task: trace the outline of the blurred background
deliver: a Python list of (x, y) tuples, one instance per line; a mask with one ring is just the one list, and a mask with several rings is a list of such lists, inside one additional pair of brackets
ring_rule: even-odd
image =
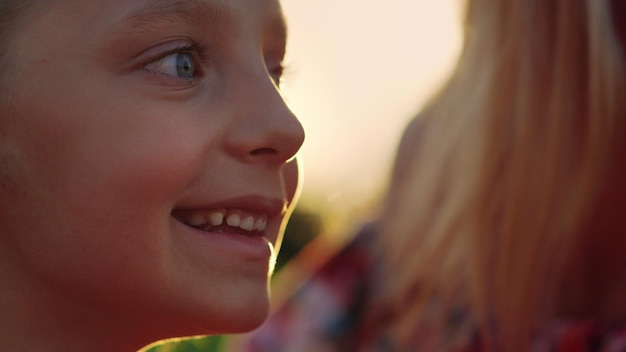
[(446, 76), (457, 56), (461, 39), (460, 24), (461, 0), (282, 0), (283, 6), (289, 27), (289, 40), (284, 92), (286, 99), (303, 124), (307, 135), (301, 154), (304, 168), (304, 186), (299, 208), (321, 213), (334, 231), (336, 223), (338, 232), (362, 210), (376, 201), (386, 180), (397, 143), (404, 127)]
[[(303, 184), (300, 201), (289, 224), (277, 264), (273, 293), (278, 302), (289, 294), (306, 275), (302, 275), (303, 267), (314, 268), (311, 258), (321, 261), (348, 240), (356, 228), (376, 212), (376, 205), (384, 191), (396, 147), (404, 127), (447, 76), (459, 52), (461, 41), (461, 0), (281, 0), (289, 28), (289, 37), (283, 91), (289, 105), (302, 122), (307, 135), (300, 156), (302, 162)], [(224, 351), (224, 337), (213, 337), (166, 345), (149, 351), (158, 352)], [(306, 257), (297, 266), (291, 258)]]

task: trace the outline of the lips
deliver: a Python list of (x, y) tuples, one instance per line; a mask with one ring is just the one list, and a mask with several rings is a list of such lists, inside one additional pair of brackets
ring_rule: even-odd
[(218, 232), (235, 233), (250, 236), (262, 235), (266, 231), (269, 214), (257, 214), (240, 209), (213, 209), (211, 210), (178, 210), (173, 213), (174, 218), (187, 225), (206, 232)]

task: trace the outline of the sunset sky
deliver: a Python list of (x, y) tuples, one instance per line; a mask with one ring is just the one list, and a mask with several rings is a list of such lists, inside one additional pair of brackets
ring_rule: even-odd
[(460, 42), (460, 0), (281, 0), (290, 30), (284, 92), (289, 104), (302, 122), (307, 133), (307, 139), (301, 153), (304, 167), (304, 186), (301, 204), (339, 211), (349, 211), (364, 202), (371, 201), (385, 182), (401, 131), (425, 100), (444, 79), (458, 53)]

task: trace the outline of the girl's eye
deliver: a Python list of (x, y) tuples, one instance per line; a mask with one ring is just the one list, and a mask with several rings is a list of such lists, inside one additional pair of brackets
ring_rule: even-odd
[(169, 54), (153, 62), (146, 65), (143, 69), (156, 73), (184, 79), (194, 78), (197, 73), (193, 55), (186, 52), (174, 52), (176, 53)]

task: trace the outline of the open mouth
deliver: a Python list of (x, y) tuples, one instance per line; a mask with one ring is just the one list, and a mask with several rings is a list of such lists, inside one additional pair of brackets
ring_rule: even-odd
[(263, 215), (255, 214), (238, 209), (214, 209), (209, 211), (195, 210), (176, 210), (172, 212), (172, 216), (179, 221), (189, 226), (205, 232), (240, 234), (246, 236), (262, 236), (266, 230), (268, 219), (268, 215)]

